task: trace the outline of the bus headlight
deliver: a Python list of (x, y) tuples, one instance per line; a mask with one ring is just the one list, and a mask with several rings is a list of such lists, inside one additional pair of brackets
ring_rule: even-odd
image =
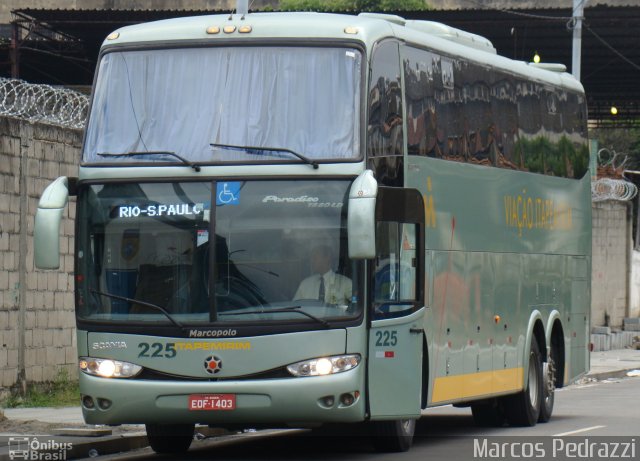
[(347, 371), (354, 368), (359, 364), (361, 357), (359, 354), (351, 354), (349, 355), (344, 355), (311, 359), (294, 363), (287, 366), (287, 370), (294, 376), (300, 377), (311, 376), (323, 376)]
[(108, 359), (85, 357), (81, 357), (79, 360), (79, 366), (80, 370), (87, 374), (97, 376), (108, 378), (128, 378), (133, 377), (140, 373), (143, 367), (127, 362)]

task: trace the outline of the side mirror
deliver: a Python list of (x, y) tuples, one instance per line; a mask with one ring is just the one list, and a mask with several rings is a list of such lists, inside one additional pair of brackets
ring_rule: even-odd
[(35, 218), (34, 235), (34, 246), (35, 266), (40, 269), (59, 269), (60, 252), (59, 248), (60, 226), (64, 210), (68, 201), (69, 191), (67, 177), (59, 177), (50, 184), (44, 191), (41, 196)]
[(376, 200), (378, 189), (378, 185), (371, 170), (366, 170), (355, 179), (350, 189), (349, 195), (347, 220), (348, 240), (348, 251), (350, 259), (370, 259), (374, 258), (376, 254), (375, 241), (375, 222)]

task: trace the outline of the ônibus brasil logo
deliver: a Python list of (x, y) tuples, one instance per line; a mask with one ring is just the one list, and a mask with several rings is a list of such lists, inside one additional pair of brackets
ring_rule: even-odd
[(10, 460), (17, 460), (21, 459), (28, 460), (38, 460), (47, 461), (68, 460), (68, 452), (72, 451), (73, 445), (71, 442), (59, 442), (50, 439), (46, 440), (40, 440), (35, 437), (9, 437), (8, 444)]

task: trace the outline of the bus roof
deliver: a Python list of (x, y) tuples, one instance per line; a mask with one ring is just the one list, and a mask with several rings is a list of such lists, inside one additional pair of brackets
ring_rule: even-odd
[(212, 15), (176, 18), (139, 24), (121, 28), (109, 35), (103, 43), (103, 48), (119, 45), (148, 44), (155, 45), (185, 41), (199, 41), (220, 44), (226, 41), (281, 39), (294, 44), (318, 39), (350, 40), (361, 42), (369, 51), (376, 42), (386, 37), (396, 37), (409, 43), (420, 45), (449, 55), (456, 56), (505, 70), (537, 81), (583, 93), (583, 86), (569, 74), (551, 66), (536, 66), (497, 55), (494, 47), (488, 39), (437, 22), (408, 20), (394, 15), (367, 13), (352, 15), (306, 12), (283, 12), (279, 13), (251, 13), (244, 16), (237, 14)]

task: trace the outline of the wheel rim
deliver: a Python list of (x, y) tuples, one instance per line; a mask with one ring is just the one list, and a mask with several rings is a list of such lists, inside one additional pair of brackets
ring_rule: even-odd
[(539, 385), (538, 381), (539, 377), (537, 371), (538, 369), (536, 365), (536, 355), (532, 353), (530, 354), (528, 375), (529, 383), (529, 399), (532, 407), (537, 409), (538, 403), (538, 393)]
[(402, 431), (404, 435), (410, 435), (412, 431), (412, 427), (414, 422), (414, 420), (409, 419), (407, 420), (403, 420), (401, 421), (401, 425)]

